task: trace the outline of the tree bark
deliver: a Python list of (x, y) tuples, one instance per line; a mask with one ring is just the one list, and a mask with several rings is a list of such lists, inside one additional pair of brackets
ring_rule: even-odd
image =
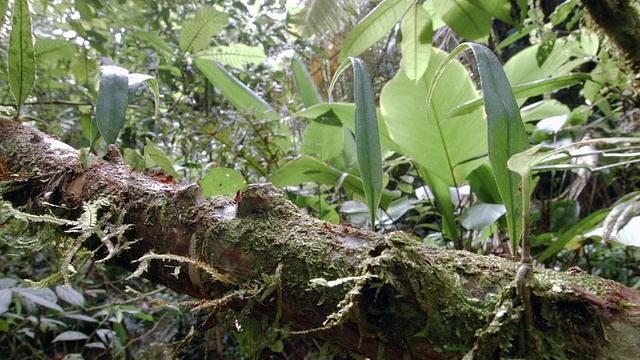
[(302, 333), (374, 359), (434, 359), (519, 357), (530, 358), (636, 358), (640, 342), (640, 292), (579, 271), (563, 273), (537, 268), (531, 285), (533, 318), (532, 329), (523, 327), (523, 306), (512, 285), (519, 264), (492, 256), (481, 256), (463, 251), (447, 251), (423, 245), (400, 232), (378, 234), (326, 223), (302, 214), (272, 184), (253, 184), (232, 199), (222, 197), (200, 198), (198, 185), (180, 186), (160, 183), (125, 166), (116, 148), (111, 145), (104, 158), (91, 157), (83, 164), (77, 151), (14, 119), (0, 118), (0, 169), (2, 198), (24, 213), (76, 220), (83, 211), (82, 205), (98, 201), (102, 208), (91, 237), (62, 225), (68, 236), (76, 237), (101, 260), (125, 241), (136, 241), (127, 249), (120, 249), (109, 262), (134, 271), (143, 259), (153, 258), (143, 276), (156, 283), (203, 300), (216, 311), (225, 307), (259, 319), (278, 334), (270, 340)]

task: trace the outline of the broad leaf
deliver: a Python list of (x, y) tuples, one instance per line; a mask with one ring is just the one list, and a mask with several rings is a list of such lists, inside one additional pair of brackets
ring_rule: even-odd
[(362, 6), (362, 0), (306, 0), (303, 8), (289, 13), (289, 19), (288, 23), (291, 24), (291, 31), (304, 38), (309, 38), (313, 36), (320, 38), (327, 33), (340, 31), (342, 26), (358, 11), (358, 7)]
[(309, 107), (318, 104), (322, 102), (322, 98), (315, 85), (311, 76), (308, 71), (305, 63), (296, 56), (291, 58), (291, 68), (293, 75), (293, 79), (299, 94), (305, 107)]
[[(576, 74), (564, 75), (529, 82), (513, 86), (512, 89), (515, 97), (522, 102), (528, 98), (571, 86), (590, 79), (592, 78), (589, 74), (577, 73)], [(484, 100), (481, 96), (457, 106), (449, 112), (448, 116), (453, 117), (463, 115), (475, 110), (484, 104)]]
[(128, 70), (115, 66), (104, 66), (102, 69), (102, 75), (100, 81), (100, 85), (97, 97), (96, 114), (96, 123), (100, 133), (107, 144), (114, 144), (124, 123), (129, 96), (128, 83), (129, 83)]
[(173, 55), (173, 48), (168, 44), (166, 42), (163, 38), (154, 33), (145, 31), (136, 31), (135, 36), (140, 39), (149, 43), (156, 49), (164, 53), (164, 55), (169, 56)]
[(13, 296), (12, 295), (13, 293), (11, 289), (0, 289), (0, 314), (7, 312), (11, 304)]
[(50, 289), (46, 288), (41, 289), (27, 288), (14, 288), (13, 291), (18, 295), (25, 300), (30, 301), (34, 303), (49, 309), (61, 312), (63, 312), (63, 310), (59, 305), (55, 303), (56, 297), (54, 293)]
[(467, 229), (472, 230), (481, 231), (493, 224), (506, 213), (506, 207), (502, 204), (490, 204), (478, 202), (468, 209), (465, 209), (461, 216), (462, 225)]
[(490, 15), (479, 7), (466, 0), (432, 0), (434, 9), (441, 19), (446, 23), (459, 35), (468, 40), (487, 43), (492, 21)]
[(141, 84), (146, 83), (153, 93), (154, 97), (155, 105), (154, 116), (156, 116), (158, 111), (159, 103), (159, 95), (158, 84), (155, 78), (149, 75), (143, 74), (133, 73), (128, 75), (128, 86), (129, 92), (128, 101), (130, 102), (133, 98), (137, 90)]
[(467, 49), (471, 49), (476, 60), (482, 88), (488, 127), (488, 142), (489, 158), (500, 194), (507, 209), (507, 219), (514, 255), (517, 251), (517, 245), (520, 240), (523, 227), (522, 221), (523, 209), (523, 196), (519, 195), (523, 181), (521, 177), (508, 169), (507, 164), (510, 157), (529, 148), (529, 140), (522, 121), (519, 108), (501, 64), (493, 52), (483, 45), (471, 43), (465, 43), (458, 46), (440, 66), (436, 76), (438, 78), (443, 69), (452, 58)]
[(358, 56), (378, 41), (390, 31), (414, 2), (413, 0), (384, 0), (363, 19), (357, 25), (349, 34), (342, 47), (339, 54), (340, 63), (350, 56)]
[(221, 168), (212, 168), (200, 179), (199, 183), (202, 189), (201, 196), (206, 197), (220, 195), (226, 195), (233, 194), (246, 187), (245, 179), (239, 171), (233, 169)]
[(180, 33), (180, 50), (184, 52), (197, 52), (204, 49), (210, 45), (212, 37), (219, 34), (229, 22), (229, 15), (218, 11), (211, 7), (203, 6), (196, 11), (195, 20), (183, 21)]
[(89, 338), (87, 335), (81, 332), (75, 331), (65, 331), (57, 336), (52, 340), (52, 344), (53, 343), (61, 341), (76, 341), (85, 340)]
[[(292, 117), (303, 117), (310, 118), (322, 123), (324, 119), (322, 115), (326, 115), (328, 120), (334, 120), (334, 116), (338, 118), (339, 123), (331, 124), (337, 126), (345, 126), (355, 133), (355, 104), (351, 103), (336, 103), (320, 103), (299, 112), (293, 114)], [(399, 151), (398, 147), (391, 139), (385, 122), (379, 109), (377, 114), (381, 145), (383, 148), (387, 148), (394, 151)]]
[(370, 211), (372, 231), (375, 226), (375, 219), (381, 196), (383, 186), (381, 150), (375, 99), (370, 75), (367, 66), (361, 59), (349, 57), (337, 69), (330, 86), (329, 94), (340, 75), (348, 66), (353, 66), (354, 74), (355, 120), (355, 136), (358, 165), (364, 189), (366, 201)]
[(431, 18), (426, 10), (420, 6), (413, 6), (404, 17), (401, 24), (402, 38), (401, 46), (402, 56), (400, 66), (406, 73), (408, 78), (417, 82), (422, 76), (428, 65), (431, 52), (431, 43), (433, 34), (433, 30)]
[(243, 44), (234, 44), (227, 46), (218, 46), (207, 49), (193, 55), (198, 58), (216, 61), (224, 65), (227, 65), (237, 69), (242, 69), (245, 64), (259, 64), (266, 60), (267, 58), (262, 47), (260, 46), (251, 47)]
[(397, 145), (403, 154), (414, 159), (418, 166), (421, 174), (436, 196), (437, 204), (445, 220), (446, 229), (452, 238), (457, 238), (456, 222), (449, 192), (449, 186), (457, 187), (482, 160), (468, 161), (487, 152), (486, 137), (487, 129), (480, 109), (474, 112), (452, 120), (447, 120), (446, 115), (450, 110), (461, 102), (476, 98), (478, 94), (464, 67), (457, 61), (446, 69), (447, 82), (439, 82), (433, 91), (433, 101), (429, 110), (431, 120), (427, 121), (425, 106), (430, 83), (438, 64), (446, 57), (446, 53), (434, 48), (429, 65), (418, 83), (408, 78), (404, 72), (398, 72), (395, 77), (383, 87), (380, 97), (381, 111), (391, 138)]
[(85, 300), (83, 295), (75, 289), (62, 286), (56, 286), (55, 290), (58, 298), (72, 305), (80, 307), (84, 307)]
[(146, 144), (144, 148), (144, 153), (147, 169), (157, 165), (166, 173), (174, 178), (178, 178), (179, 174), (175, 170), (171, 162), (164, 152), (158, 148), (148, 139), (146, 139)]
[(275, 120), (279, 120), (280, 117), (276, 111), (267, 103), (254, 92), (227, 71), (220, 65), (214, 61), (201, 58), (195, 58), (194, 62), (207, 78), (234, 106), (240, 110), (251, 111), (258, 117)]
[[(10, 88), (16, 102), (17, 110), (17, 115), (20, 116), (22, 106), (34, 87), (36, 66), (35, 63), (34, 39), (28, 0), (16, 0), (14, 5), (8, 54), (8, 71)], [(4, 12), (0, 16), (4, 17)]]

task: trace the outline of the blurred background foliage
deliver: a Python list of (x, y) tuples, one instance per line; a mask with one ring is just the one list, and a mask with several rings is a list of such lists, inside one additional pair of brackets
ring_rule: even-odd
[[(356, 162), (353, 129), (353, 84), (349, 76), (341, 77), (331, 96), (327, 92), (333, 73), (345, 56), (358, 56), (368, 63), (378, 104), (385, 188), (375, 228), (380, 232), (402, 230), (428, 245), (510, 257), (518, 251), (510, 248), (504, 213), (486, 156), (486, 127), (477, 97), (479, 85), (474, 63), (465, 54), (445, 73), (434, 94), (434, 118), (426, 122), (425, 99), (429, 81), (443, 54), (466, 40), (487, 44), (501, 59), (516, 96), (532, 144), (544, 143), (548, 149), (590, 138), (638, 135), (638, 98), (624, 62), (605, 36), (592, 24), (578, 1), (439, 0), (423, 1), (300, 0), (148, 1), (126, 0), (31, 1), (37, 72), (36, 86), (22, 110), (23, 118), (77, 148), (90, 147), (102, 155), (107, 147), (101, 140), (90, 144), (101, 66), (114, 65), (158, 79), (160, 100), (156, 117), (153, 96), (142, 88), (130, 102), (118, 144), (131, 164), (142, 160), (149, 142), (168, 157), (177, 175), (169, 177), (159, 167), (143, 170), (163, 180), (186, 184), (202, 178), (213, 168), (233, 169), (242, 176), (232, 181), (251, 183), (270, 181), (286, 190), (287, 196), (303, 211), (327, 221), (365, 228), (370, 226)], [(166, 358), (207, 316), (189, 311), (186, 298), (138, 279), (125, 281), (122, 271), (79, 256), (73, 290), (54, 285), (39, 290), (28, 286), (27, 280), (45, 280), (61, 266), (57, 248), (47, 246), (59, 233), (45, 226), (36, 231), (4, 215), (0, 238), (0, 352), (9, 358)], [(540, 266), (564, 270), (574, 266), (639, 289), (638, 169), (633, 155), (626, 164), (608, 168), (613, 160), (593, 155), (573, 158), (574, 170), (559, 168), (534, 173), (535, 190), (532, 196), (533, 252)], [(223, 314), (215, 327), (184, 346), (178, 358), (265, 358), (312, 359), (349, 357), (330, 346), (302, 337), (290, 337), (274, 345), (258, 320), (236, 319), (234, 314)], [(0, 57), (0, 95), (3, 113), (11, 113), (13, 104), (8, 85), (6, 56)], [(5, 52), (12, 21), (5, 21), (0, 37)], [(189, 32), (195, 28), (216, 35), (200, 37)], [(251, 106), (251, 98), (264, 104), (263, 112)], [(232, 81), (225, 91), (222, 80)]]

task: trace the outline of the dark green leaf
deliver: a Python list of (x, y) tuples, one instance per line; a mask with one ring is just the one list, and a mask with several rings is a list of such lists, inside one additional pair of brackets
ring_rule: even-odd
[(104, 66), (102, 69), (102, 75), (100, 81), (100, 86), (97, 97), (96, 116), (96, 120), (97, 126), (102, 136), (107, 144), (115, 144), (119, 133), (123, 126), (125, 118), (129, 95), (128, 86), (129, 81), (128, 76), (128, 70), (115, 66)]
[(338, 77), (350, 64), (354, 69), (354, 94), (356, 107), (355, 112), (355, 135), (357, 159), (366, 199), (370, 212), (372, 227), (375, 227), (375, 219), (383, 188), (381, 151), (375, 97), (367, 65), (360, 58), (349, 57), (339, 66), (333, 78), (329, 90), (330, 94)]
[[(16, 102), (18, 116), (20, 116), (22, 106), (34, 87), (36, 70), (33, 32), (29, 7), (28, 0), (16, 0), (14, 5), (8, 56), (8, 65), (9, 83), (11, 90)], [(0, 16), (4, 16), (3, 12)]]

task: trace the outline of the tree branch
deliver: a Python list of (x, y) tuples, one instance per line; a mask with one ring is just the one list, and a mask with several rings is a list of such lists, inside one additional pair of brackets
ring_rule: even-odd
[[(21, 211), (75, 219), (82, 213), (82, 203), (107, 198), (110, 205), (102, 208), (100, 225), (110, 229), (126, 225), (125, 239), (136, 242), (113, 258), (112, 263), (134, 271), (143, 255), (150, 261), (144, 276), (152, 281), (200, 299), (211, 299), (218, 308), (223, 306), (265, 320), (284, 337), (298, 331), (372, 358), (400, 359), (406, 356), (416, 359), (440, 359), (461, 358), (464, 354), (477, 358), (519, 357), (634, 358), (640, 345), (640, 292), (584, 273), (568, 274), (536, 268), (531, 286), (535, 343), (520, 346), (520, 340), (526, 339), (522, 325), (522, 305), (517, 303), (512, 283), (519, 264), (491, 256), (479, 256), (463, 251), (447, 251), (423, 245), (400, 232), (382, 235), (327, 223), (304, 215), (271, 184), (252, 185), (232, 199), (222, 197), (200, 198), (198, 184), (180, 187), (156, 182), (123, 164), (116, 148), (111, 145), (104, 159), (92, 157), (84, 171), (77, 151), (13, 119), (0, 118), (0, 164), (3, 198)], [(97, 232), (83, 243), (99, 259), (109, 253)], [(48, 203), (65, 206), (49, 209)]]

